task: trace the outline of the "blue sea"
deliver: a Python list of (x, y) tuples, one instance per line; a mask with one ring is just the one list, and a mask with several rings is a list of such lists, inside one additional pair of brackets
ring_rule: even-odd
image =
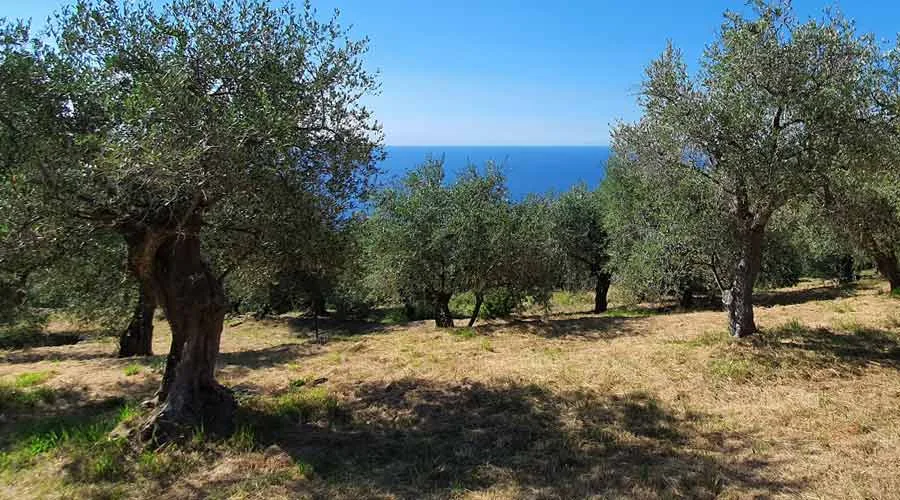
[(507, 176), (511, 196), (517, 200), (531, 193), (559, 193), (582, 181), (593, 188), (603, 179), (606, 162), (610, 154), (609, 148), (601, 146), (387, 146), (387, 159), (380, 164), (382, 172), (377, 180), (381, 183), (390, 182), (400, 177), (409, 170), (422, 163), (430, 156), (434, 158), (444, 158), (446, 171), (450, 180), (457, 173), (471, 164), (482, 166), (489, 160), (502, 166)]

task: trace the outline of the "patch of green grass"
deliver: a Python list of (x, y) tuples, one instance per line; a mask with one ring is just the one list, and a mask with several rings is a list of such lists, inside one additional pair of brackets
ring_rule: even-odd
[(314, 472), (314, 468), (313, 468), (312, 464), (302, 461), (297, 461), (295, 466), (298, 473), (301, 477), (308, 478), (312, 476)]
[(676, 340), (670, 341), (670, 343), (690, 348), (696, 348), (716, 346), (728, 342), (731, 338), (727, 331), (721, 330), (710, 330), (704, 332), (697, 336), (689, 339), (681, 340)]
[(45, 418), (26, 422), (12, 429), (9, 435), (0, 440), (0, 470), (16, 470), (31, 465), (39, 456), (59, 450), (64, 450), (67, 456), (75, 457), (74, 473), (76, 478), (82, 477), (91, 480), (110, 477), (118, 471), (119, 464), (123, 461), (117, 454), (122, 451), (117, 444), (110, 445), (109, 433), (125, 419), (134, 418), (137, 411), (134, 406), (125, 405), (118, 408), (108, 409), (97, 414), (82, 416)]
[(47, 381), (54, 373), (50, 371), (40, 371), (38, 372), (28, 372), (17, 375), (15, 381), (15, 387), (20, 388), (26, 388), (41, 384)]
[(252, 426), (244, 424), (246, 425), (240, 425), (236, 431), (227, 439), (226, 444), (230, 449), (239, 452), (251, 452), (257, 449), (258, 443), (255, 431)]
[(122, 407), (119, 411), (117, 417), (117, 423), (126, 423), (131, 422), (141, 416), (141, 412), (139, 407), (131, 404), (127, 404)]
[(292, 389), (299, 389), (303, 387), (307, 384), (307, 379), (305, 378), (301, 378), (299, 379), (295, 379), (290, 381), (288, 385)]
[(460, 339), (473, 339), (477, 337), (477, 333), (475, 329), (470, 327), (461, 327), (457, 328), (450, 329), (451, 334)]
[(711, 377), (716, 380), (726, 380), (732, 382), (747, 382), (757, 377), (759, 372), (759, 368), (755, 363), (748, 359), (734, 358), (726, 358), (722, 359), (713, 359), (709, 361), (708, 367), (708, 371)]
[(859, 334), (865, 331), (867, 329), (859, 323), (855, 318), (848, 318), (833, 322), (833, 328), (838, 331), (845, 332), (851, 334)]
[(799, 336), (804, 334), (809, 330), (798, 318), (793, 318), (774, 329), (770, 332), (778, 336)]
[(128, 364), (124, 369), (124, 374), (128, 377), (138, 375), (142, 371), (142, 367), (137, 364)]
[(480, 348), (485, 351), (490, 352), (495, 352), (494, 348), (492, 344), (489, 339), (485, 338), (483, 338), (480, 342)]
[(553, 292), (550, 301), (552, 307), (570, 307), (588, 305), (588, 304), (593, 305), (593, 296), (588, 292), (575, 292), (562, 290)]
[(19, 388), (9, 384), (0, 384), (0, 412), (7, 411), (22, 411), (32, 409), (41, 404), (49, 404), (55, 402), (57, 398), (57, 392), (52, 389), (45, 387), (40, 387), (28, 390)]
[(259, 398), (250, 403), (270, 416), (287, 419), (292, 421), (307, 422), (319, 420), (330, 420), (335, 419), (339, 411), (338, 400), (323, 387), (314, 387), (295, 389), (275, 397)]
[(90, 446), (71, 447), (65, 451), (71, 461), (66, 467), (70, 480), (83, 483), (112, 482), (119, 482), (127, 479), (126, 475), (128, 462), (126, 456), (130, 450), (125, 439), (104, 439), (93, 442)]

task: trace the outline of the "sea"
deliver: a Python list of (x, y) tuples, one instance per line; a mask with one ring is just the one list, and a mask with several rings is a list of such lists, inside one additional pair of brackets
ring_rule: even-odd
[(482, 167), (490, 160), (500, 165), (507, 177), (511, 197), (519, 200), (529, 194), (559, 194), (579, 183), (584, 183), (593, 188), (597, 187), (604, 176), (606, 163), (610, 155), (610, 148), (602, 146), (386, 146), (387, 157), (380, 165), (381, 172), (376, 181), (384, 184), (393, 182), (410, 170), (430, 158), (443, 158), (448, 181), (470, 164)]

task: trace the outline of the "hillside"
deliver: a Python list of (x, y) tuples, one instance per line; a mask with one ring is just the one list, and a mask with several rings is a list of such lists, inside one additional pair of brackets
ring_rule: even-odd
[[(0, 372), (2, 498), (97, 498), (567, 498), (588, 496), (652, 498), (689, 497), (895, 498), (900, 487), (900, 315), (883, 282), (870, 281), (843, 290), (812, 282), (762, 295), (757, 317), (763, 334), (737, 343), (727, 338), (724, 314), (718, 311), (656, 313), (649, 309), (615, 309), (603, 316), (578, 313), (590, 304), (569, 304), (548, 317), (526, 316), (467, 329), (437, 330), (429, 324), (323, 323), (327, 343), (312, 342), (309, 322), (301, 319), (227, 320), (217, 377), (235, 391), (241, 404), (240, 431), (227, 441), (214, 441), (199, 434), (187, 445), (150, 453), (132, 449), (128, 440), (107, 440), (107, 433), (121, 421), (120, 434), (141, 419), (140, 401), (151, 396), (159, 384), (164, 358), (116, 359), (113, 339), (96, 338), (75, 345), (3, 351)], [(165, 353), (170, 342), (166, 322), (158, 321), (153, 352)]]

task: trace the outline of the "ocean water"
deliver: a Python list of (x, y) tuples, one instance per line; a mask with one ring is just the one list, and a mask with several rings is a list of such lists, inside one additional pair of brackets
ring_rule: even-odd
[(596, 187), (604, 177), (606, 162), (610, 154), (609, 147), (593, 146), (387, 146), (387, 158), (380, 165), (382, 172), (376, 180), (381, 183), (392, 182), (409, 170), (422, 163), (430, 156), (434, 158), (444, 157), (446, 171), (450, 180), (457, 173), (471, 164), (482, 166), (489, 160), (501, 165), (507, 177), (511, 196), (517, 200), (530, 193), (559, 193), (582, 181), (591, 187)]

